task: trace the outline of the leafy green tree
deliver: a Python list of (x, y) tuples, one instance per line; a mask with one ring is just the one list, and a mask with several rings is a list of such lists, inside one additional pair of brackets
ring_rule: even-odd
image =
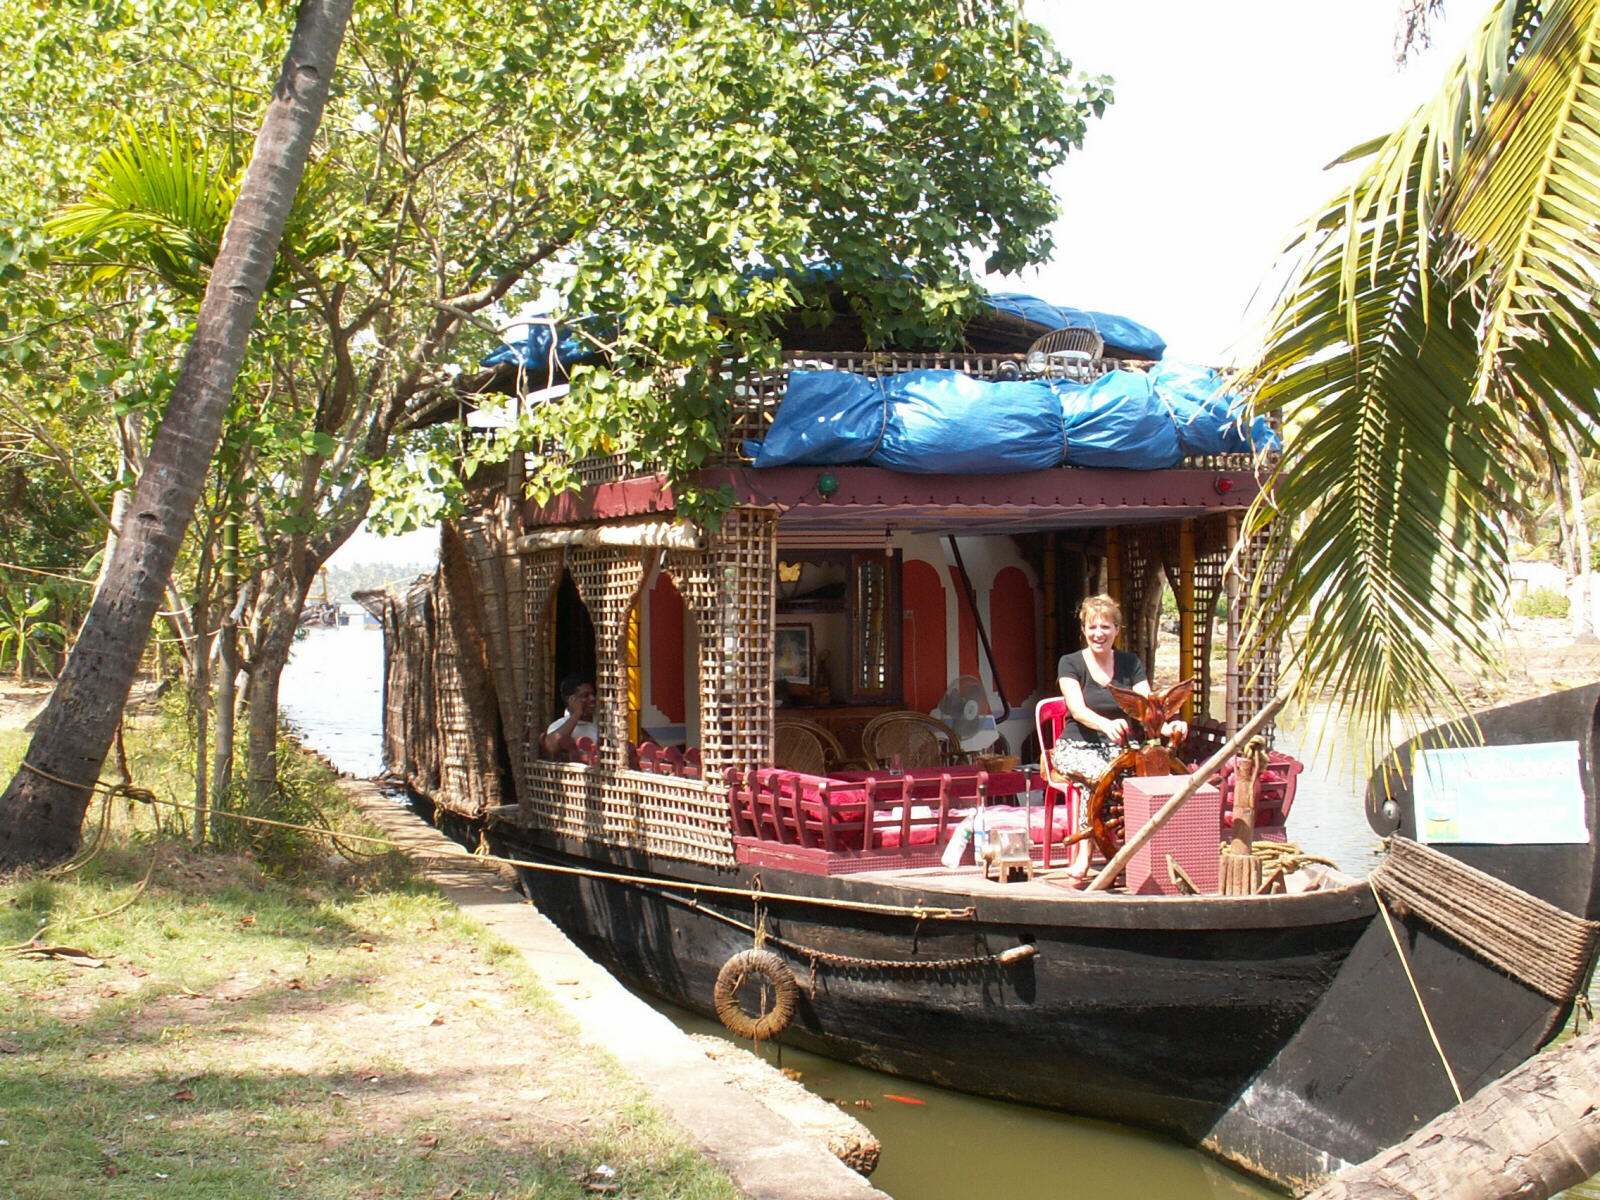
[(1275, 309), (1265, 349), (1250, 375), (1260, 410), (1282, 409), (1291, 435), (1256, 520), (1270, 525), (1271, 559), (1282, 577), (1256, 628), (1271, 638), (1304, 627), (1296, 652), (1306, 686), (1330, 687), (1378, 739), (1390, 713), (1459, 705), (1446, 672), (1450, 656), (1487, 665), (1506, 603), (1508, 540), (1503, 516), (1520, 496), (1519, 463), (1566, 461), (1568, 445), (1592, 452), (1600, 371), (1594, 291), (1600, 159), (1591, 131), (1600, 119), (1600, 99), (1590, 83), (1600, 49), (1600, 4), (1587, 0), (1499, 0), (1486, 15), (1435, 95), (1395, 132), (1350, 152), (1363, 164), (1357, 180), (1306, 226), (1292, 247), (1294, 271)]
[(350, 11), (350, 0), (302, 0), (295, 30), (197, 317), (195, 335), (119, 535), (116, 549), (58, 686), (42, 714), (22, 768), (0, 799), (0, 867), (65, 858), (78, 844), (83, 813), (112, 739), (154, 616), (220, 435), (223, 416), (326, 99), (339, 46)]
[[(474, 361), (512, 312), (553, 287), (571, 310), (621, 313), (600, 335), (610, 355), (561, 412), (562, 433), (577, 450), (604, 440), (686, 477), (720, 439), (721, 361), (772, 355), (772, 328), (807, 303), (790, 274), (816, 257), (837, 263), (875, 340), (903, 340), (948, 330), (971, 294), (967, 263), (975, 253), (1004, 268), (1046, 255), (1053, 204), (1044, 181), (1110, 96), (1100, 80), (1073, 81), (1066, 63), (1013, 4), (992, 0), (955, 9), (932, 0), (620, 4), (508, 0), (475, 10), (424, 0), (358, 18), (299, 203), (307, 237), (287, 236), (222, 461), (243, 480), (241, 565), (252, 574), (251, 772), (254, 785), (272, 785), (277, 676), (311, 580), (372, 504), (372, 479), (399, 431), (431, 405), (460, 360)], [(208, 25), (195, 44), (216, 47), (229, 72), (198, 71), (178, 28), (170, 57), (210, 102), (193, 110), (205, 123), (188, 138), (138, 136), (137, 154), (106, 160), (98, 174), (84, 156), (64, 155), (52, 186), (79, 197), (57, 232), (76, 235), (100, 284), (156, 279), (170, 312), (215, 270), (208, 261), (228, 177), (193, 138), (231, 146), (235, 122), (218, 80), (243, 78), (239, 50)], [(184, 0), (159, 0), (162, 14), (178, 13)], [(250, 31), (239, 47), (271, 45)]]

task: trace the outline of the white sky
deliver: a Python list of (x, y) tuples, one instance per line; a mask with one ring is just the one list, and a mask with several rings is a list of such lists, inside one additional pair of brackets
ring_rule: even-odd
[(1034, 0), (1025, 11), (1052, 31), (1058, 46), (1080, 71), (1113, 76), (1116, 99), (1103, 119), (1091, 122), (1083, 151), (1073, 153), (1055, 183), (1063, 208), (1053, 263), (1023, 276), (987, 280), (992, 289), (1030, 291), (1053, 303), (1123, 314), (1151, 326), (1167, 340), (1171, 357), (1222, 365), (1246, 337), (1245, 309), (1291, 231), (1331, 197), (1346, 174), (1328, 173), (1324, 166), (1348, 149), (1394, 127), (1433, 91), (1487, 6), (1483, 0), (1454, 0), (1433, 28), (1433, 48), (1397, 70), (1392, 48), (1400, 0)]
[[(1116, 99), (1103, 119), (1091, 122), (1083, 151), (1074, 152), (1055, 182), (1063, 210), (1052, 263), (1019, 277), (989, 279), (992, 289), (1029, 291), (1051, 302), (1122, 314), (1150, 325), (1167, 340), (1171, 357), (1222, 366), (1249, 340), (1247, 310), (1291, 231), (1331, 197), (1346, 174), (1324, 170), (1343, 151), (1395, 126), (1430, 93), (1482, 14), (1482, 0), (1455, 0), (1433, 27), (1433, 48), (1397, 70), (1392, 52), (1400, 0), (1030, 0), (1027, 14), (1051, 29), (1058, 45), (1080, 71), (1113, 76)], [(438, 533), (432, 531), (386, 540), (360, 531), (335, 558), (337, 563), (433, 561)]]

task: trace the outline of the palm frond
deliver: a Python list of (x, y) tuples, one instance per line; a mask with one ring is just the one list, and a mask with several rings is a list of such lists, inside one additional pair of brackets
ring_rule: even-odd
[[(1498, 0), (1478, 25), (1459, 58), (1451, 66), (1437, 91), (1391, 134), (1371, 140), (1343, 154), (1336, 163), (1369, 160), (1361, 176), (1336, 204), (1320, 215), (1291, 242), (1290, 251), (1303, 242), (1319, 243), (1322, 236), (1335, 229), (1374, 226), (1376, 238), (1345, 238), (1341, 266), (1345, 294), (1353, 293), (1362, 274), (1372, 283), (1385, 265), (1380, 258), (1408, 239), (1423, 271), (1430, 270), (1437, 249), (1433, 227), (1443, 184), (1481, 127), (1491, 98), (1504, 88), (1511, 64), (1537, 24), (1542, 0)], [(1346, 308), (1350, 342), (1359, 343), (1359, 305)], [(1306, 280), (1302, 273), (1289, 277), (1284, 296), (1293, 295)], [(1302, 271), (1315, 269), (1311, 255), (1301, 258)], [(1424, 306), (1431, 304), (1431, 294), (1424, 293)]]
[[(1438, 229), (1452, 239), (1451, 262), (1471, 265), (1470, 283), (1484, 290), (1486, 302), (1477, 386), (1480, 392), (1511, 385), (1505, 359), (1513, 342), (1529, 339), (1548, 319), (1560, 324), (1593, 308), (1589, 301), (1600, 274), (1594, 230), (1600, 218), (1600, 0), (1546, 0), (1541, 19), (1515, 57), (1508, 76), (1491, 100), (1483, 127), (1458, 160), (1438, 214)], [(1586, 302), (1574, 309), (1570, 302), (1575, 286)]]
[(218, 251), (235, 196), (235, 182), (224, 178), (201, 144), (182, 136), (175, 127), (164, 132), (142, 130), (129, 124), (97, 161), (95, 174), (82, 200), (66, 207), (47, 224), (47, 232), (70, 243), (104, 274), (117, 274), (136, 267), (152, 270), (171, 286), (189, 295), (199, 295)]
[[(1295, 654), (1304, 693), (1327, 690), (1375, 742), (1383, 736), (1390, 712), (1459, 704), (1439, 648), (1450, 645), (1483, 659), (1503, 601), (1507, 545), (1499, 514), (1514, 486), (1512, 426), (1500, 408), (1472, 403), (1478, 311), (1436, 268), (1437, 246), (1415, 236), (1410, 219), (1398, 220), (1366, 190), (1359, 189), (1325, 211), (1306, 243), (1296, 287), (1280, 301), (1262, 359), (1252, 374), (1258, 408), (1282, 410), (1288, 432), (1284, 456), (1249, 522), (1270, 532), (1267, 559), (1282, 566), (1274, 595), (1256, 597), (1251, 638), (1298, 637)], [(1396, 186), (1391, 178), (1367, 175), (1365, 188), (1423, 197), (1433, 173), (1426, 138), (1411, 139), (1411, 173)]]

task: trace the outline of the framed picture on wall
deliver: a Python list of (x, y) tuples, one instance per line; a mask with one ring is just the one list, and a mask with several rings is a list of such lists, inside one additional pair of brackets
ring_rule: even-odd
[(812, 681), (812, 630), (809, 624), (780, 624), (775, 627), (774, 679), (794, 684), (809, 685)]

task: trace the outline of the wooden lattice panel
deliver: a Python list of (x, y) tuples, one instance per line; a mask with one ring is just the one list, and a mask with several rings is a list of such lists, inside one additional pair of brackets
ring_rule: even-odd
[[(1194, 524), (1195, 558), (1194, 594), (1195, 598), (1195, 617), (1191, 650), (1199, 682), (1195, 700), (1196, 716), (1215, 718), (1211, 693), (1217, 681), (1217, 672), (1211, 659), (1215, 643), (1217, 602), (1225, 587), (1225, 568), (1232, 550), (1229, 538), (1229, 518), (1225, 513), (1197, 519)], [(1235, 637), (1237, 631), (1230, 627), (1228, 637)]]
[(1120, 529), (1119, 546), (1121, 557), (1121, 593), (1118, 599), (1124, 618), (1122, 638), (1125, 649), (1141, 658), (1148, 672), (1153, 672), (1154, 646), (1150, 644), (1138, 618), (1152, 570), (1158, 570), (1162, 561), (1162, 539), (1160, 530), (1151, 526), (1127, 526)]
[(596, 723), (600, 737), (600, 762), (613, 771), (626, 766), (627, 716), (629, 703), (626, 642), (629, 616), (649, 569), (646, 557), (656, 551), (607, 548), (573, 548), (568, 559), (574, 583), (595, 627), (597, 678), (595, 682), (597, 697)]
[(704, 552), (667, 551), (661, 567), (672, 577), (697, 624), (700, 646), (701, 756), (706, 779), (719, 779), (726, 768), (770, 762), (772, 733), (774, 582), (776, 571), (776, 515), (767, 509), (739, 508), (725, 514), (721, 530)]
[[(1229, 716), (1229, 728), (1235, 728), (1247, 722), (1264, 708), (1277, 691), (1280, 662), (1280, 646), (1275, 642), (1261, 650), (1252, 662), (1242, 665), (1230, 693), (1237, 695), (1236, 711)], [(1242, 540), (1239, 571), (1245, 580), (1251, 579), (1259, 569), (1261, 586), (1260, 603), (1267, 605), (1275, 603), (1282, 571), (1281, 556), (1265, 557), (1271, 553), (1270, 531), (1262, 530)], [(1263, 730), (1270, 744), (1277, 723), (1271, 722)]]
[(726, 790), (708, 783), (626, 770), (614, 772), (582, 765), (534, 761), (529, 764), (522, 820), (529, 826), (576, 839), (602, 842), (611, 846), (715, 865), (734, 864)]
[(524, 634), (515, 651), (523, 666), (523, 706), (521, 753), (513, 753), (513, 760), (520, 768), (518, 783), (519, 801), (525, 803), (530, 793), (529, 765), (538, 761), (540, 737), (556, 715), (551, 694), (555, 683), (549, 677), (553, 631), (550, 624), (553, 597), (566, 564), (562, 550), (552, 549), (523, 555), (523, 591), (525, 618)]

